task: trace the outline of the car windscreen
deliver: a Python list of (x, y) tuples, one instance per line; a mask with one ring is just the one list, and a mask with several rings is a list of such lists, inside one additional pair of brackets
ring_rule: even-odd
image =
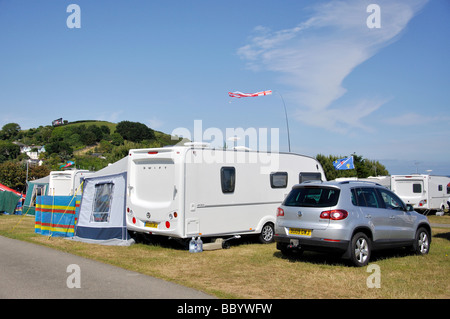
[(336, 188), (324, 187), (299, 187), (291, 190), (291, 191), (282, 204), (286, 206), (309, 207), (325, 207), (336, 206), (337, 202), (338, 202), (340, 190)]

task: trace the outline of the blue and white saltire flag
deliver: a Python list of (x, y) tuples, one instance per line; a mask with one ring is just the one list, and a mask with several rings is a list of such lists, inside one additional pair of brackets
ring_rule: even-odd
[(334, 166), (336, 170), (345, 170), (354, 169), (354, 163), (353, 156), (350, 157), (336, 160), (333, 162), (333, 166)]

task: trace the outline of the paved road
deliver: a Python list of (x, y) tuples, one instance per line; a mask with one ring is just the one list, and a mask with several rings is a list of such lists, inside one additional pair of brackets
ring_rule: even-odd
[[(101, 299), (137, 299), (141, 298), (152, 299), (208, 299), (212, 297), (199, 291), (141, 274), (55, 250), (53, 249), (0, 236), (0, 299), (15, 298), (38, 298), (42, 299), (51, 298), (88, 299), (92, 298)], [(67, 269), (69, 265), (79, 265), (79, 270), (71, 268)], [(79, 282), (80, 288), (68, 288), (68, 281), (70, 286), (76, 286)]]

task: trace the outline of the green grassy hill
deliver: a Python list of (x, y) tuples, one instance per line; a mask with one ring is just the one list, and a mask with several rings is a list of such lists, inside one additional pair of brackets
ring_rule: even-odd
[[(14, 141), (27, 145), (44, 146), (46, 151), (39, 156), (50, 170), (57, 170), (64, 163), (68, 161), (74, 161), (77, 168), (83, 169), (98, 170), (122, 158), (127, 155), (129, 149), (136, 148), (161, 147), (178, 143), (179, 139), (172, 139), (171, 135), (158, 131), (153, 130), (140, 123), (125, 121), (117, 123), (113, 123), (105, 121), (86, 120), (73, 122), (57, 126), (39, 126), (41, 127), (21, 131)], [(146, 137), (140, 138), (140, 134)], [(132, 135), (134, 138), (126, 138)], [(121, 130), (117, 131), (120, 125)], [(127, 134), (129, 132), (133, 132), (133, 134)]]

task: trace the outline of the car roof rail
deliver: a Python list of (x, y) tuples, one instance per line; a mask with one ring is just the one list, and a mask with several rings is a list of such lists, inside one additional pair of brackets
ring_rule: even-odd
[(348, 181), (343, 181), (339, 182), (339, 184), (343, 184), (358, 183), (364, 183), (371, 184), (379, 186), (383, 186), (381, 184), (371, 181), (355, 180), (346, 180)]
[(316, 183), (318, 182), (323, 183), (323, 181), (321, 180), (308, 180), (304, 181), (301, 183), (298, 184), (312, 183)]

